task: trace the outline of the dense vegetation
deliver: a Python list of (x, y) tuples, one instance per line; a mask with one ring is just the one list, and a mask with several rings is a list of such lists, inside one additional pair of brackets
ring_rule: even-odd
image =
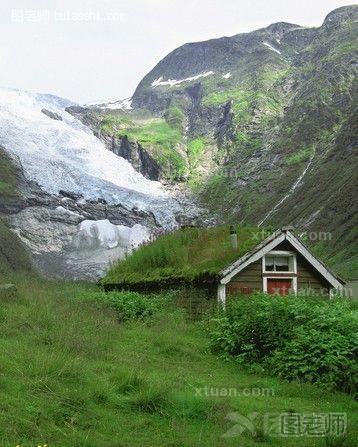
[(229, 234), (229, 227), (223, 226), (204, 229), (198, 228), (186, 228), (159, 237), (155, 242), (143, 246), (134, 252), (124, 260), (113, 266), (102, 281), (102, 284), (135, 283), (140, 283), (160, 280), (175, 279), (193, 280), (217, 275), (221, 270), (255, 247), (261, 241), (262, 235), (267, 236), (268, 232), (252, 227), (237, 227), (238, 241), (238, 249), (232, 249)]
[[(172, 305), (174, 294), (167, 294), (150, 300), (137, 294), (121, 293), (105, 295), (92, 285), (50, 282), (27, 276), (8, 276), (7, 280), (17, 283), (18, 293), (1, 297), (0, 318), (0, 427), (1, 445), (30, 447), (46, 444), (50, 447), (168, 446), (273, 446), (352, 446), (356, 437), (357, 418), (356, 403), (347, 395), (335, 393), (306, 384), (290, 383), (256, 374), (249, 374), (232, 360), (223, 361), (209, 352), (209, 341), (204, 331), (202, 322), (191, 322), (184, 313)], [(268, 412), (288, 412), (304, 413), (348, 412), (348, 435), (346, 439), (314, 438), (302, 437), (298, 438), (270, 437), (263, 433), (263, 415)], [(246, 430), (232, 438), (222, 437), (235, 423), (226, 417), (233, 412), (246, 416), (258, 412), (255, 422), (256, 434)], [(228, 389), (237, 391), (232, 394), (228, 394)]]
[(354, 394), (358, 392), (358, 337), (357, 333), (358, 323), (358, 312), (355, 303), (341, 300), (329, 301), (314, 298), (268, 296), (263, 293), (249, 298), (232, 300), (225, 311), (213, 320), (210, 332), (213, 349), (224, 357), (233, 357), (240, 362), (289, 380), (308, 381)]

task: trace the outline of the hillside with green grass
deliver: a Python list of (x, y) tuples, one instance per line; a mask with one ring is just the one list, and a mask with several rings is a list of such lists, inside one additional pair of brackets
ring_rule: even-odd
[(5, 212), (18, 204), (21, 200), (18, 190), (19, 176), (18, 170), (2, 148), (0, 146), (0, 282), (1, 276), (14, 271), (31, 271), (32, 268), (30, 258), (23, 244), (19, 238), (9, 227), (6, 221)]
[[(17, 275), (10, 279), (17, 284), (18, 292), (14, 295), (1, 297), (0, 318), (0, 444), (5, 447), (16, 446), (29, 447), (46, 444), (50, 447), (93, 447), (126, 446), (135, 447), (172, 446), (262, 446), (283, 447), (302, 446), (353, 446), (357, 435), (357, 405), (350, 396), (313, 385), (285, 381), (247, 370), (232, 359), (225, 360), (210, 352), (210, 339), (205, 330), (205, 320), (194, 322), (175, 305), (176, 294), (147, 297), (128, 293), (104, 294), (93, 285), (46, 281)], [(346, 437), (273, 437), (264, 433), (263, 422), (265, 413), (310, 413), (344, 412), (348, 415), (348, 431)], [(244, 430), (232, 437), (225, 435), (236, 423), (229, 417), (233, 413), (247, 417), (255, 412), (255, 431)]]

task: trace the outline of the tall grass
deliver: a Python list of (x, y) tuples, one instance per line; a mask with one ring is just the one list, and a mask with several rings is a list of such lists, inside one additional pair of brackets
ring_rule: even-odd
[[(100, 292), (92, 285), (61, 282), (49, 282), (15, 275), (11, 280), (17, 284), (18, 292), (17, 296), (2, 297), (0, 305), (0, 445), (6, 447), (19, 445), (26, 447), (46, 444), (50, 447), (171, 446), (256, 446), (256, 439), (247, 432), (231, 439), (221, 437), (234, 424), (225, 417), (232, 412), (243, 414), (274, 412), (294, 409), (298, 412), (314, 412), (343, 411), (348, 412), (351, 446), (355, 438), (354, 423), (357, 419), (354, 404), (347, 396), (329, 393), (309, 386), (300, 386), (245, 373), (232, 363), (222, 361), (208, 352), (208, 342), (199, 323), (190, 323), (180, 311), (172, 308), (167, 299), (150, 317), (130, 319), (120, 322), (116, 308), (93, 298)], [(265, 387), (274, 389), (274, 395), (250, 397), (242, 395), (227, 397), (200, 395), (197, 390), (207, 386), (243, 389)], [(294, 445), (285, 439), (269, 438), (264, 445), (277, 446)], [(312, 446), (310, 438), (301, 438), (295, 445)], [(118, 299), (130, 301), (130, 295), (121, 298), (118, 293)]]

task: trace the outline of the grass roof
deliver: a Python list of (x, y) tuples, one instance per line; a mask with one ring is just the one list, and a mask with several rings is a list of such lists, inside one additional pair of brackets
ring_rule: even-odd
[(195, 228), (186, 228), (158, 237), (154, 242), (142, 246), (125, 259), (112, 267), (101, 281), (102, 285), (119, 284), (142, 284), (148, 282), (179, 280), (191, 281), (202, 278), (216, 278), (220, 271), (258, 245), (268, 233), (255, 227), (237, 227), (238, 241), (238, 249), (233, 249), (230, 240), (229, 226), (223, 226), (205, 229)]

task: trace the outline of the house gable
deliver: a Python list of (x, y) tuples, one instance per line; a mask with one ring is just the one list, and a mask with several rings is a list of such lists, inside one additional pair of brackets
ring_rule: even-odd
[[(331, 288), (339, 289), (343, 286), (344, 282), (336, 276), (309, 251), (300, 240), (295, 237), (290, 231), (280, 230), (266, 239), (251, 252), (242, 257), (226, 269), (221, 272), (221, 277), (220, 284), (225, 286), (227, 284), (237, 275), (251, 264), (256, 262), (263, 258), (268, 253), (278, 248), (292, 249), (302, 257), (305, 261), (305, 265), (311, 265), (313, 270), (312, 278), (317, 277), (316, 272), (323, 277), (325, 283)], [(306, 273), (310, 269), (306, 269)]]
[(281, 231), (275, 233), (258, 245), (255, 250), (246, 254), (237, 261), (232, 264), (226, 269), (221, 272), (221, 277), (220, 284), (226, 284), (231, 281), (232, 278), (246, 267), (252, 263), (261, 259), (267, 253), (272, 250), (285, 240), (285, 234)]

